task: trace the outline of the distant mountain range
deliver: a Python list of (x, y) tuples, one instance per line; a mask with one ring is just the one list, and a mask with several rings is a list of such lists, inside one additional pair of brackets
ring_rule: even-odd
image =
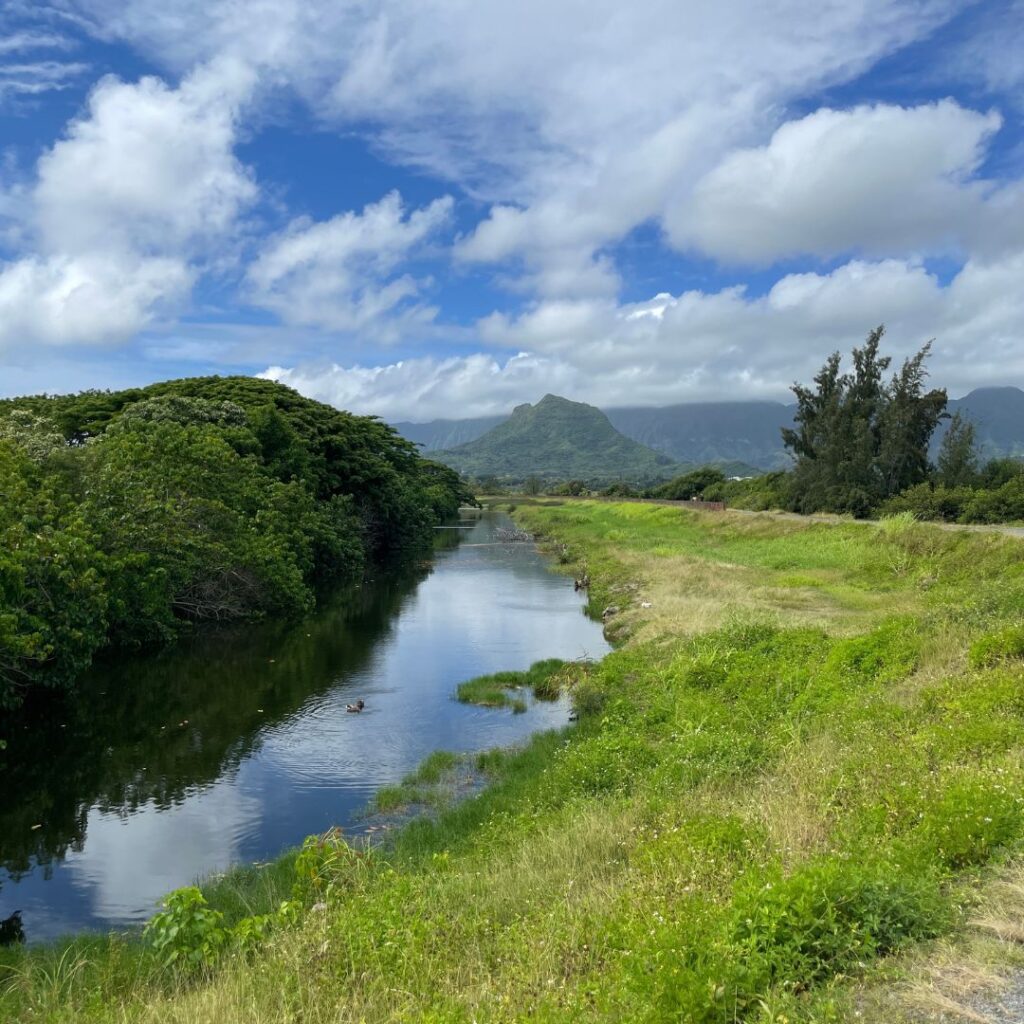
[(479, 478), (489, 476), (507, 480), (523, 480), (530, 476), (548, 480), (580, 479), (587, 481), (613, 481), (648, 482), (671, 477), (684, 469), (673, 459), (621, 434), (598, 408), (548, 394), (535, 405), (526, 404), (516, 407), (509, 417), (473, 440), (452, 449), (432, 452), (433, 456), (468, 476)]
[[(775, 402), (754, 401), (681, 404), (657, 408), (632, 407), (604, 409), (604, 423), (621, 435), (683, 466), (740, 462), (762, 471), (786, 467), (790, 461), (781, 441), (781, 429), (791, 424), (796, 406)], [(976, 424), (982, 457), (1024, 456), (1024, 390), (1011, 386), (978, 388), (962, 398), (948, 402), (949, 413), (959, 410)], [(494, 438), (482, 449), (464, 451), (467, 447), (517, 415), (465, 419), (393, 424), (403, 436), (422, 445), (425, 452), (445, 451), (455, 457), (454, 466), (468, 457), (476, 466), (483, 451), (493, 451)], [(597, 411), (593, 406), (557, 399), (565, 405)], [(585, 429), (582, 420), (573, 427), (577, 440)], [(945, 428), (943, 423), (933, 442), (937, 448)], [(743, 475), (735, 465), (725, 469), (733, 475)], [(553, 396), (548, 396), (539, 404), (518, 409), (536, 409)], [(503, 475), (492, 469), (483, 474)], [(560, 473), (562, 478), (576, 474)], [(525, 450), (529, 442), (520, 442)]]

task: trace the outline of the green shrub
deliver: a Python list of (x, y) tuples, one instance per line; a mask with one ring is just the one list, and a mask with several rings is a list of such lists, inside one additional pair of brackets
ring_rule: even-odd
[(935, 486), (926, 482), (914, 486), (891, 498), (882, 505), (879, 510), (884, 517), (907, 513), (924, 520), (954, 522), (959, 520), (965, 508), (974, 495), (974, 489), (964, 486), (959, 487)]
[(144, 934), (165, 965), (179, 965), (188, 969), (210, 968), (220, 958), (231, 938), (230, 930), (225, 926), (223, 914), (209, 907), (205, 898), (197, 887), (191, 886), (174, 891), (165, 898), (162, 911), (152, 917), (145, 926)]
[(1015, 625), (1003, 629), (997, 632), (986, 634), (972, 644), (969, 653), (969, 664), (975, 668), (987, 667), (1007, 660), (1024, 658), (1024, 625)]
[(1007, 785), (993, 780), (967, 779), (953, 784), (936, 800), (924, 808), (918, 829), (917, 838), (927, 852), (951, 869), (959, 869), (986, 862), (996, 849), (1020, 838), (1024, 824), (1024, 804), (1021, 797)]
[(293, 888), (293, 898), (300, 902), (312, 902), (328, 899), (340, 885), (350, 886), (356, 883), (375, 866), (375, 856), (372, 850), (355, 849), (347, 843), (338, 829), (332, 829), (323, 834), (307, 837), (295, 861), (295, 882)]
[(704, 467), (682, 475), (654, 489), (652, 493), (655, 498), (671, 500), (690, 500), (702, 497), (706, 488), (714, 486), (721, 487), (725, 482), (724, 474), (719, 469), (712, 467)]
[(800, 989), (847, 971), (870, 958), (897, 950), (905, 943), (937, 934), (943, 919), (938, 881), (929, 872), (888, 863), (863, 865), (852, 859), (830, 858), (802, 867), (785, 879), (777, 875), (757, 884), (742, 883), (736, 899), (729, 940), (743, 965), (740, 1000), (748, 999), (774, 985), (782, 983)]

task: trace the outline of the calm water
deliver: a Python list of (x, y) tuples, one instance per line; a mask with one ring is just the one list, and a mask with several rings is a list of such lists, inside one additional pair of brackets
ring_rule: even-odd
[[(361, 584), (297, 625), (252, 627), (191, 640), (159, 655), (127, 659), (95, 669), (77, 698), (43, 727), (12, 733), (0, 784), (0, 919), (20, 909), (30, 942), (84, 928), (122, 927), (144, 921), (165, 892), (234, 863), (267, 859), (311, 834), (337, 824), (358, 832), (360, 814), (378, 787), (400, 779), (434, 749), (472, 751), (519, 741), (533, 731), (566, 723), (566, 703), (533, 703), (525, 715), (461, 705), (452, 698), (458, 682), (478, 674), (527, 666), (542, 657), (601, 657), (607, 650), (599, 624), (587, 618), (570, 579), (552, 573), (532, 545), (496, 543), (495, 529), (509, 521), (490, 512), (439, 532), (436, 557), (412, 570)], [(367, 703), (362, 715), (346, 714), (345, 704), (360, 697)]]

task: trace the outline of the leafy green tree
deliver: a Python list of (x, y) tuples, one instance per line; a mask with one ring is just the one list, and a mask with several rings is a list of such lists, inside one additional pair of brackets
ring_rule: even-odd
[(938, 455), (936, 476), (937, 482), (946, 487), (972, 486), (979, 481), (979, 463), (976, 444), (976, 428), (973, 422), (965, 417), (958, 410), (952, 417), (947, 430), (942, 440)]
[(707, 489), (721, 487), (725, 482), (725, 477), (721, 470), (714, 467), (702, 467), (680, 476), (654, 489), (653, 496), (659, 498), (670, 500), (690, 500), (701, 498)]
[(83, 518), (69, 509), (65, 497), (53, 491), (35, 463), (8, 442), (0, 442), (0, 709), (19, 703), (27, 689), (32, 685), (68, 686), (102, 644), (106, 633), (107, 600), (102, 581), (104, 561)]
[(415, 447), (378, 419), (356, 416), (304, 398), (285, 386), (252, 378), (207, 378), (166, 382), (143, 389), (0, 401), (0, 705), (16, 704), (31, 686), (69, 686), (101, 646), (146, 644), (173, 639), (187, 619), (228, 619), (300, 612), (312, 606), (319, 586), (360, 572), (366, 561), (430, 543), (430, 527), (475, 500), (453, 469), (421, 459)]
[(891, 361), (879, 353), (884, 326), (871, 330), (863, 347), (853, 349), (853, 372), (840, 374), (841, 356), (834, 352), (814, 380), (815, 388), (793, 385), (798, 404), (794, 428), (783, 429), (783, 442), (796, 459), (790, 485), (790, 504), (796, 511), (811, 512), (823, 509), (866, 516), (883, 500), (925, 479), (928, 471), (928, 445), (947, 403), (944, 389), (925, 391), (925, 362), (930, 351), (930, 343), (909, 359), (887, 384), (883, 377)]
[(981, 473), (982, 485), (988, 489), (996, 489), (1024, 475), (1024, 461), (1012, 458), (999, 458), (990, 460), (983, 468)]

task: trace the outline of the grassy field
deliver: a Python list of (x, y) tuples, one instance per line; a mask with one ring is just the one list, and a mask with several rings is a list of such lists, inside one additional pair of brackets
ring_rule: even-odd
[[(85, 939), (45, 949), (0, 952), (0, 1021), (286, 1022), (690, 1021), (696, 1024), (938, 1020), (1023, 962), (1024, 873), (1019, 860), (1024, 827), (1024, 542), (1003, 536), (946, 532), (899, 518), (875, 526), (808, 524), (632, 504), (519, 505), (515, 515), (549, 544), (566, 570), (591, 576), (591, 602), (621, 646), (599, 664), (565, 675), (580, 721), (564, 733), (539, 735), (526, 749), (479, 759), (492, 783), (482, 794), (401, 831), (388, 853), (357, 851), (330, 835), (268, 868), (237, 873), (206, 890), (207, 905), (168, 919), (163, 955), (134, 938)], [(429, 782), (452, 766), (442, 757), (428, 767)]]

